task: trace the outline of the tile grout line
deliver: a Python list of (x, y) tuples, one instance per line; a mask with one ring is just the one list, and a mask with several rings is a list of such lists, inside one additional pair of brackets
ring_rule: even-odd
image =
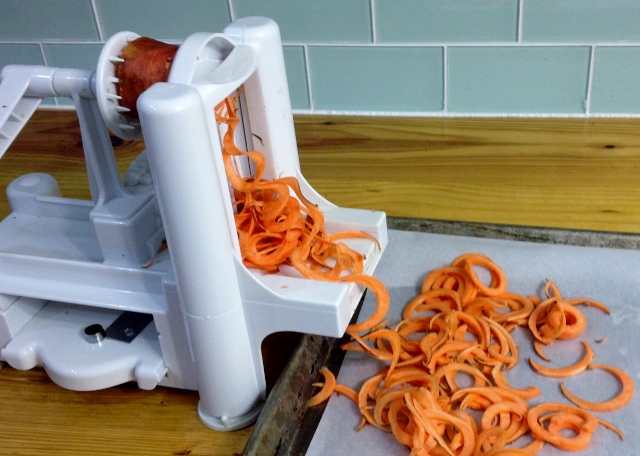
[(450, 117), (473, 118), (479, 118), (483, 117), (498, 118), (535, 119), (543, 118), (576, 119), (587, 119), (591, 118), (606, 119), (629, 118), (636, 119), (640, 119), (640, 113), (592, 113), (588, 114), (584, 113), (542, 113), (492, 112), (463, 112), (451, 111), (447, 112), (441, 111), (377, 111), (355, 110), (318, 110), (292, 109), (293, 115), (323, 115), (334, 116), (391, 117), (422, 118), (445, 118)]
[(0, 44), (6, 44), (13, 45), (20, 44), (18, 45), (39, 44), (54, 44), (71, 45), (94, 44), (105, 44), (101, 41), (97, 40), (32, 40), (0, 40)]
[[(397, 42), (378, 42), (374, 43), (360, 42), (321, 42), (283, 41), (283, 45), (296, 46), (348, 47), (441, 47), (445, 46), (452, 47), (535, 47), (589, 47), (593, 46), (602, 47), (640, 47), (640, 41), (582, 42), (563, 42), (559, 41), (547, 42), (506, 42), (502, 41), (496, 42)], [(67, 40), (46, 39), (42, 40), (0, 40), (0, 44), (105, 44), (100, 40)], [(180, 40), (164, 40), (167, 42), (179, 42)]]
[(370, 17), (372, 32), (372, 42), (373, 44), (377, 44), (378, 39), (377, 38), (376, 11), (376, 5), (375, 0), (370, 0)]
[(38, 44), (42, 59), (45, 66), (48, 66), (48, 63), (45, 52), (44, 51), (44, 44), (41, 42), (38, 43)]
[(308, 45), (304, 44), (303, 47), (303, 52), (305, 60), (306, 80), (308, 92), (309, 100), (310, 111), (314, 113), (315, 106), (312, 87), (311, 82), (311, 69), (309, 61)]
[[(43, 61), (43, 62), (45, 66), (49, 66), (48, 63), (46, 55), (44, 51), (44, 46), (42, 42), (38, 43), (38, 44)], [(55, 106), (57, 107), (59, 106), (58, 97), (52, 97)]]
[(448, 114), (449, 102), (449, 65), (448, 61), (449, 59), (448, 46), (444, 45), (443, 48), (443, 112)]
[(235, 13), (235, 9), (233, 5), (233, 0), (227, 0), (228, 4), (229, 12), (231, 21), (233, 22), (236, 18)]
[(590, 49), (589, 62), (589, 66), (587, 76), (587, 88), (585, 104), (585, 114), (589, 115), (591, 111), (591, 106), (593, 86), (593, 78), (595, 62), (596, 52), (596, 47), (592, 45)]
[(99, 15), (98, 10), (96, 3), (96, 0), (91, 0), (91, 4), (93, 12), (94, 18), (94, 19), (97, 29), (100, 41), (105, 43), (105, 37), (104, 32)]
[(516, 35), (516, 43), (522, 43), (523, 35), (523, 30), (524, 8), (524, 0), (518, 0), (517, 8), (518, 8), (517, 14)]
[(294, 46), (295, 45), (300, 46), (304, 45), (328, 47), (441, 47), (445, 46), (452, 47), (513, 47), (517, 48), (536, 47), (587, 47), (591, 46), (608, 47), (640, 47), (640, 41), (582, 42), (584, 41), (574, 42), (551, 41), (549, 42), (520, 42), (522, 43), (508, 41), (466, 42), (462, 41), (458, 42), (378, 42), (374, 43), (362, 42), (323, 42), (283, 41), (283, 44)]

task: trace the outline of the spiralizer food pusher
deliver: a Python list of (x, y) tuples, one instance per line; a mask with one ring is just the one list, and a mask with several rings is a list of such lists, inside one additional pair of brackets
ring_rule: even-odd
[[(234, 221), (233, 197), (223, 169), (220, 132), (213, 107), (240, 88), (241, 122), (236, 141), (265, 155), (267, 163), (264, 179), (292, 176), (298, 178), (303, 194), (324, 212), (327, 231), (360, 230), (375, 236), (382, 248), (363, 238), (346, 242), (366, 256), (364, 272), (371, 275), (387, 242), (385, 213), (336, 207), (317, 194), (301, 175), (278, 25), (266, 18), (251, 17), (233, 21), (222, 33), (197, 33), (187, 38), (177, 51), (167, 82), (158, 82), (142, 93), (137, 102), (139, 120), (120, 105), (114, 68), (125, 45), (139, 36), (131, 32), (119, 32), (105, 44), (96, 72), (38, 66), (7, 66), (2, 70), (0, 88), (0, 157), (4, 154), (44, 97), (71, 97), (78, 112), (92, 201), (63, 198), (54, 177), (39, 173), (19, 177), (8, 186), (7, 195), (12, 213), (0, 223), (0, 358), (16, 369), (44, 368), (55, 383), (73, 390), (96, 390), (135, 380), (145, 390), (159, 385), (200, 391), (199, 416), (207, 427), (226, 431), (250, 424), (259, 413), (266, 389), (260, 346), (265, 336), (280, 330), (341, 337), (364, 291), (359, 284), (306, 280), (292, 266), (283, 265), (278, 273), (268, 274), (243, 266)], [(124, 185), (119, 175), (108, 131), (127, 140), (143, 136), (153, 181)], [(251, 174), (251, 163), (238, 161), (235, 166), (245, 175)], [(168, 249), (156, 256), (166, 238)]]

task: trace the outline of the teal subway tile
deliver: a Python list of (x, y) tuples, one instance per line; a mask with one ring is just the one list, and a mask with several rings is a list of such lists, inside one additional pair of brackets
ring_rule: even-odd
[(0, 44), (0, 68), (10, 64), (31, 65), (44, 65), (44, 60), (39, 45), (35, 44)]
[(523, 41), (575, 41), (583, 42), (640, 40), (640, 2), (635, 0), (524, 0), (523, 9)]
[(291, 104), (293, 109), (310, 109), (309, 94), (307, 80), (307, 75), (304, 51), (303, 46), (285, 46), (283, 47)]
[[(103, 47), (101, 44), (45, 44), (43, 47), (48, 66), (63, 68), (77, 68), (89, 70), (95, 70), (97, 66), (98, 58)], [(72, 99), (59, 97), (57, 102), (62, 105), (73, 105)]]
[(400, 112), (425, 111), (430, 112), (443, 110), (443, 49), (438, 47), (374, 47), (352, 46), (310, 46), (308, 50), (314, 108), (319, 110), (396, 111)]
[(472, 41), (506, 41), (515, 42), (517, 37), (518, 0), (401, 0), (377, 0), (375, 13), (377, 38), (379, 42), (449, 42)]
[(78, 68), (92, 70), (96, 69), (99, 56), (103, 48), (103, 44), (45, 44), (43, 46), (46, 59), (49, 66), (64, 68)]
[(234, 10), (236, 18), (248, 16), (264, 16), (269, 17), (278, 23), (283, 41), (326, 42), (372, 42), (370, 0), (272, 0), (268, 1), (260, 0), (233, 0)]
[(601, 113), (640, 113), (640, 47), (597, 47), (595, 51), (591, 104), (591, 112), (596, 114)]
[(230, 21), (230, 14), (227, 0), (185, 0), (180, 2), (171, 0), (97, 0), (99, 18), (102, 24), (104, 33), (108, 37), (120, 31), (130, 31), (157, 39), (176, 40), (183, 40), (195, 32), (220, 32)]
[(450, 47), (448, 57), (448, 112), (485, 113), (533, 113), (540, 114), (569, 113), (583, 113), (585, 108), (589, 62), (589, 48), (580, 46), (572, 47), (548, 46), (525, 47), (521, 46), (479, 47)]
[[(5, 66), (10, 64), (25, 65), (44, 65), (44, 60), (39, 45), (35, 44), (0, 44), (0, 70)], [(51, 98), (46, 98), (43, 102), (43, 104), (54, 104), (54, 100)]]
[(98, 40), (99, 36), (90, 0), (3, 0), (0, 4), (0, 40)]

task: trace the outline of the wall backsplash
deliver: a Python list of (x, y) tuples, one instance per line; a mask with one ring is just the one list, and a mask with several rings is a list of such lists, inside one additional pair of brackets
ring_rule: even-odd
[[(280, 24), (293, 108), (296, 113), (319, 113), (440, 116), (482, 115), (555, 116), (640, 116), (640, 0), (210, 0), (1, 0), (0, 5), (0, 67), (12, 63), (94, 69), (104, 41), (121, 29), (177, 43), (196, 31), (218, 32), (234, 18), (255, 15), (269, 16)], [(48, 104), (68, 104), (68, 100), (48, 100)]]

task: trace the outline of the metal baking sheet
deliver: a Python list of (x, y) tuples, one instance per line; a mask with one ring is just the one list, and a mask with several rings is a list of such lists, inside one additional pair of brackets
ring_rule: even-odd
[[(621, 249), (559, 245), (400, 231), (390, 231), (388, 248), (375, 274), (387, 285), (393, 301), (389, 316), (397, 321), (406, 303), (419, 292), (419, 286), (428, 271), (448, 264), (460, 254), (473, 251), (487, 254), (505, 271), (509, 282), (509, 290), (524, 294), (541, 294), (546, 278), (553, 280), (566, 297), (582, 296), (597, 299), (611, 308), (611, 315), (607, 316), (595, 308), (582, 308), (589, 325), (577, 340), (556, 342), (546, 353), (553, 359), (559, 359), (568, 364), (581, 359), (583, 351), (579, 340), (589, 341), (596, 355), (596, 362), (622, 367), (636, 380), (640, 375), (640, 303), (640, 252)], [(357, 433), (360, 416), (354, 404), (345, 397), (333, 396), (326, 407), (307, 452), (307, 456), (338, 454), (381, 456), (409, 454), (408, 449), (394, 440), (393, 436), (368, 425)], [(634, 432), (640, 424), (637, 395), (624, 409), (599, 415), (619, 426), (626, 435), (624, 443), (613, 433), (600, 426), (594, 434), (591, 445), (580, 453), (584, 455), (621, 454), (636, 454), (640, 444), (640, 434)], [(534, 384), (543, 392), (542, 396), (529, 401), (533, 405), (541, 402), (556, 401), (568, 403), (559, 392), (559, 379), (550, 379), (533, 373), (525, 361), (533, 354), (531, 337), (526, 330), (519, 328), (514, 335), (519, 344), (521, 363), (506, 375), (515, 387), (525, 387)], [(564, 381), (575, 393), (598, 400), (603, 400), (616, 394), (618, 386), (614, 378), (601, 371), (588, 371), (578, 376)], [(363, 381), (381, 368), (380, 362), (352, 351), (346, 355), (337, 380), (358, 390)], [(365, 300), (360, 317), (365, 319), (372, 311), (375, 301), (370, 296)], [(547, 444), (539, 454), (545, 456), (565, 453)], [(607, 339), (604, 343), (596, 344), (598, 339)]]
[[(590, 263), (573, 262), (573, 287), (589, 282), (604, 268), (610, 276), (615, 272), (607, 268), (608, 263), (617, 261), (616, 255), (627, 259), (615, 268), (623, 269), (627, 298), (619, 297), (616, 302), (613, 315), (605, 318), (597, 312), (589, 312), (589, 320), (600, 319), (616, 328), (624, 328), (623, 338), (629, 333), (632, 341), (639, 318), (634, 299), (640, 296), (638, 259), (640, 244), (640, 235), (438, 221), (418, 219), (388, 218), (392, 241), (376, 273), (383, 281), (397, 267), (402, 271), (411, 271), (418, 276), (439, 261), (450, 261), (459, 249), (477, 250), (486, 246), (500, 250), (499, 258), (517, 255), (526, 257), (521, 262), (523, 266), (538, 262), (545, 265), (543, 278), (560, 279), (552, 276), (556, 269), (562, 269), (566, 259), (558, 262), (556, 257), (547, 253), (555, 245), (567, 247), (566, 254), (578, 252), (596, 259)], [(270, 395), (243, 453), (247, 455), (293, 455), (310, 454), (408, 454), (407, 449), (390, 442), (387, 435), (371, 428), (356, 433), (359, 417), (351, 404), (333, 397), (326, 407), (305, 408), (305, 403), (314, 391), (309, 384), (319, 378), (319, 369), (326, 364), (337, 372), (344, 356), (337, 339), (304, 335)], [(626, 417), (635, 404), (631, 404), (618, 416), (611, 413), (606, 416), (627, 431), (627, 441), (621, 445), (613, 435), (596, 436), (594, 443), (605, 437), (604, 445), (612, 444), (611, 450), (620, 451), (624, 454), (634, 454), (637, 443), (632, 433), (638, 417)], [(378, 366), (367, 365), (361, 360), (347, 358), (338, 378), (344, 382), (351, 381), (356, 387), (368, 370), (374, 372)], [(400, 282), (388, 284), (396, 306), (402, 306), (416, 290), (421, 277), (410, 278), (407, 274)], [(613, 336), (609, 336), (607, 343), (594, 348), (599, 361), (605, 362), (605, 352), (613, 359), (611, 364), (637, 365), (630, 360), (636, 357), (633, 350), (624, 354), (613, 352)], [(522, 280), (514, 278), (514, 271), (508, 271), (512, 289)], [(405, 242), (412, 239), (412, 243), (410, 257), (404, 254)], [(374, 305), (369, 297), (362, 312), (363, 318), (367, 315), (367, 306)], [(434, 233), (438, 234), (401, 233), (396, 230)], [(562, 454), (546, 448), (544, 454)], [(419, 264), (412, 269), (408, 258)], [(522, 357), (530, 355), (523, 347)], [(344, 444), (352, 444), (354, 448), (345, 449)], [(605, 454), (592, 451), (584, 454)], [(590, 331), (598, 330), (590, 325)], [(585, 249), (576, 246), (590, 246)], [(398, 265), (398, 255), (402, 264)], [(620, 319), (628, 321), (616, 323)]]

